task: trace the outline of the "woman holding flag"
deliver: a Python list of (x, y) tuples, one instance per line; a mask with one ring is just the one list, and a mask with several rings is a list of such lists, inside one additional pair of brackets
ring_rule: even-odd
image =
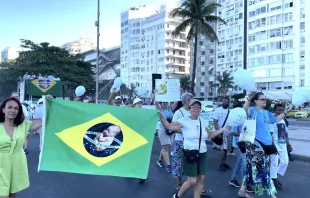
[(23, 112), (21, 103), (15, 98), (9, 98), (3, 102), (1, 106), (0, 119), (0, 159), (2, 159), (0, 162), (0, 198), (15, 198), (16, 193), (29, 187), (29, 178), (28, 173), (27, 160), (24, 152), (23, 147), (25, 140), (28, 131), (37, 131), (42, 125), (42, 119), (38, 120), (30, 121), (25, 119)]

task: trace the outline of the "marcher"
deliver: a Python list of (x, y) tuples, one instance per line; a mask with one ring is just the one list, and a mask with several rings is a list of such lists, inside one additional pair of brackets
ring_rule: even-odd
[[(249, 185), (255, 187), (255, 194), (260, 195), (269, 195), (273, 198), (276, 198), (276, 190), (273, 182), (270, 176), (270, 155), (277, 152), (276, 148), (273, 143), (272, 137), (270, 131), (269, 124), (274, 124), (284, 118), (286, 114), (284, 113), (277, 116), (272, 115), (269, 111), (265, 110), (267, 100), (264, 94), (260, 92), (255, 93), (249, 92), (245, 103), (243, 107), (247, 113), (248, 117), (256, 119), (256, 131), (254, 144), (246, 143), (246, 169), (247, 173), (246, 177), (244, 177), (242, 185), (238, 193), (239, 198), (240, 197), (250, 198), (253, 197), (246, 193), (246, 187)], [(249, 107), (252, 101), (256, 105), (252, 107)]]
[(22, 106), (18, 99), (12, 97), (4, 101), (1, 106), (0, 119), (0, 158), (2, 159), (2, 163), (0, 167), (0, 195), (4, 198), (15, 198), (15, 194), (25, 189), (29, 186), (29, 178), (28, 174), (27, 161), (23, 148), (28, 131), (37, 131), (42, 125), (42, 120), (36, 120), (32, 122), (25, 119), (25, 117), (23, 113)]
[[(285, 173), (288, 166), (289, 159), (288, 156), (288, 148), (292, 149), (288, 139), (288, 123), (285, 117), (281, 120), (277, 123), (273, 125), (272, 124), (273, 130), (273, 137), (274, 143), (277, 148), (278, 152), (278, 154), (271, 155), (271, 167), (270, 169), (271, 173), (271, 177), (277, 190), (282, 190), (282, 185), (278, 179), (278, 174), (282, 176), (284, 176)], [(281, 114), (285, 111), (285, 106), (279, 103), (280, 104), (275, 104), (274, 109), (275, 115), (277, 116)]]
[(173, 195), (173, 198), (178, 198), (183, 196), (191, 187), (195, 186), (194, 193), (194, 198), (200, 198), (203, 188), (205, 175), (207, 171), (206, 169), (207, 159), (207, 148), (206, 141), (208, 137), (211, 138), (216, 136), (222, 133), (230, 130), (230, 127), (226, 127), (223, 129), (218, 130), (214, 132), (210, 132), (208, 129), (208, 123), (205, 121), (202, 122), (199, 117), (201, 109), (201, 105), (200, 101), (192, 99), (189, 104), (190, 108), (190, 116), (186, 116), (180, 119), (176, 122), (169, 123), (165, 118), (163, 114), (160, 111), (160, 118), (165, 128), (183, 134), (184, 140), (183, 156), (184, 156), (182, 161), (184, 174), (188, 177), (186, 182), (183, 184), (178, 193)]

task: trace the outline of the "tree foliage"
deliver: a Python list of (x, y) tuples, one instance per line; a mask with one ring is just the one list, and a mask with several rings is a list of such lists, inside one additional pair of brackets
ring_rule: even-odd
[(219, 95), (224, 96), (226, 96), (229, 89), (233, 89), (235, 88), (234, 85), (233, 77), (231, 73), (232, 72), (225, 71), (221, 74), (220, 72), (217, 73), (216, 78), (216, 82), (215, 86), (219, 89), (218, 90)]
[(194, 44), (194, 59), (192, 67), (191, 86), (191, 92), (194, 93), (195, 80), (196, 74), (197, 53), (198, 37), (200, 35), (204, 35), (207, 39), (219, 41), (216, 32), (212, 26), (219, 22), (225, 24), (227, 23), (221, 18), (213, 14), (217, 12), (217, 8), (222, 5), (215, 3), (206, 4), (204, 0), (185, 0), (180, 7), (173, 9), (170, 14), (171, 17), (178, 17), (184, 19), (182, 23), (178, 26), (177, 26), (175, 30), (172, 34), (174, 36), (179, 36), (189, 28), (189, 31), (186, 39), (189, 44), (194, 39), (195, 43)]
[(5, 63), (1, 65), (0, 74), (0, 84), (10, 84), (14, 83), (17, 84), (17, 80), (21, 78), (26, 72), (31, 73), (33, 72), (36, 75), (40, 74), (45, 75), (53, 75), (56, 77), (60, 78), (64, 86), (65, 94), (67, 96), (72, 96), (76, 87), (82, 85), (89, 91), (93, 91), (95, 86), (94, 75), (91, 64), (83, 61), (83, 56), (80, 54), (76, 55), (72, 55), (67, 51), (58, 47), (50, 46), (49, 43), (45, 42), (37, 44), (29, 40), (21, 40), (21, 45), (26, 51), (21, 52), (19, 56), (14, 63)]
[(190, 87), (191, 81), (189, 76), (183, 76), (185, 77), (180, 77), (179, 81), (180, 79), (180, 86), (183, 90), (185, 92), (190, 90)]

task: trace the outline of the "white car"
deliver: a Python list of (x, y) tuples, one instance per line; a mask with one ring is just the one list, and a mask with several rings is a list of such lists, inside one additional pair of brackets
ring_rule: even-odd
[(205, 112), (211, 112), (215, 110), (216, 108), (213, 103), (212, 101), (201, 101), (202, 105), (202, 110), (200, 111)]

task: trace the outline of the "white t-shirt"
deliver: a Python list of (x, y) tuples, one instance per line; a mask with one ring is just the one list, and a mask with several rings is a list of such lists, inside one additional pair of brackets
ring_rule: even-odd
[[(175, 122), (179, 120), (181, 119), (179, 118), (186, 117), (190, 116), (190, 112), (186, 110), (183, 107), (181, 108), (174, 113), (172, 121)], [(183, 135), (178, 133), (176, 133), (175, 138), (175, 140), (179, 141), (183, 141)], [(183, 116), (182, 114), (183, 112)]]
[(43, 104), (39, 104), (36, 108), (33, 116), (33, 119), (42, 119), (43, 117), (43, 106), (44, 108)]
[(214, 119), (218, 121), (218, 128), (222, 128), (225, 120), (227, 116), (229, 108), (225, 109), (222, 107), (220, 107), (216, 109), (213, 114), (213, 119)]
[(273, 133), (273, 139), (276, 146), (279, 152), (280, 151), (287, 150), (286, 140), (287, 136), (288, 129), (284, 120), (283, 119), (278, 122), (279, 123), (273, 124), (273, 130), (270, 131)]
[[(198, 150), (199, 148), (200, 127), (200, 123), (199, 119), (195, 120), (193, 120), (188, 116), (186, 117), (181, 118), (176, 122), (179, 122), (182, 126), (182, 132), (184, 137), (184, 141), (183, 143), (184, 149), (193, 150)], [(199, 152), (204, 154), (207, 150), (206, 141), (208, 139), (208, 135), (206, 131), (207, 125), (208, 127), (208, 122), (205, 121), (201, 119), (201, 143)]]
[(26, 107), (22, 104), (22, 108), (24, 115), (27, 121), (29, 118), (29, 113)]

